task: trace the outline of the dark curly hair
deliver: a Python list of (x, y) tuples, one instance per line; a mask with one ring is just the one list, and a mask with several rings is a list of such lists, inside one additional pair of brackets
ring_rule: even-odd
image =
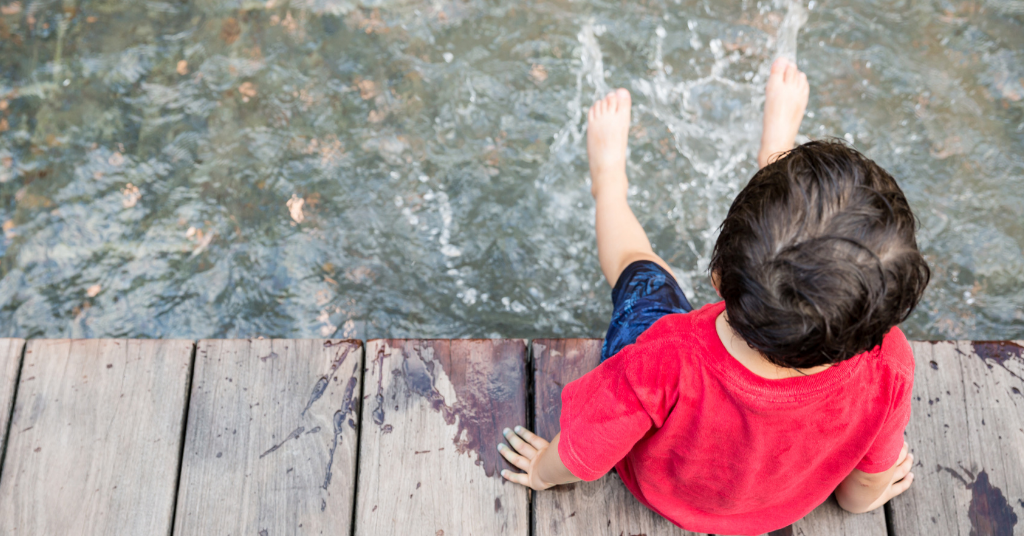
[(880, 345), (886, 332), (909, 316), (918, 303), (930, 279), (930, 271), (916, 244), (915, 234), (916, 222), (905, 196), (892, 176), (864, 155), (837, 140), (805, 143), (758, 171), (734, 201), (722, 225), (708, 270), (717, 278), (719, 291), (725, 302), (729, 325), (749, 344), (774, 364), (789, 368), (805, 368), (837, 363)]

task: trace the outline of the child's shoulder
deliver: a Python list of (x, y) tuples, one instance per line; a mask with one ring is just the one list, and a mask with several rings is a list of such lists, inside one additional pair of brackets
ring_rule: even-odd
[(915, 361), (912, 347), (904, 334), (899, 327), (895, 326), (884, 336), (881, 346), (876, 349), (878, 361), (884, 365), (892, 368), (896, 374), (904, 379), (912, 380), (915, 366)]

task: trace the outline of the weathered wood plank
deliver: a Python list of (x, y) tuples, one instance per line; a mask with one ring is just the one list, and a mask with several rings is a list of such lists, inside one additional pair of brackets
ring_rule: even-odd
[[(619, 534), (694, 534), (680, 529), (638, 503), (614, 472), (599, 481), (562, 486), (537, 494), (534, 499), (536, 535)], [(543, 437), (550, 439), (559, 431), (562, 387), (597, 366), (600, 358), (601, 339), (553, 339), (533, 341), (536, 428)], [(841, 536), (886, 536), (884, 513), (881, 509), (865, 515), (853, 515), (843, 512), (831, 497), (827, 502), (790, 527), (773, 532), (771, 536), (818, 535)]]
[(913, 342), (916, 360), (913, 412), (906, 439), (915, 457), (915, 481), (909, 490), (891, 502), (896, 536), (926, 535), (1005, 536), (1024, 533), (1024, 379), (1024, 347), (1021, 342), (944, 342)]
[(170, 533), (193, 345), (192, 341), (120, 340), (29, 340), (16, 399), (0, 495), (0, 534), (65, 534), (88, 535)]
[[(535, 536), (615, 534), (689, 535), (693, 533), (678, 528), (637, 501), (614, 472), (594, 482), (582, 482), (562, 486), (536, 493), (533, 499)], [(584, 375), (599, 364), (601, 339), (543, 339), (533, 341), (534, 386), (535, 392), (534, 412), (536, 433), (549, 440), (560, 431), (561, 392), (564, 385)]]
[(368, 362), (360, 453), (355, 535), (526, 535), (528, 530), (528, 490), (504, 481), (499, 473), (502, 468), (513, 468), (505, 463), (496, 449), (502, 429), (526, 422), (526, 349), (524, 340), (372, 340), (367, 343)]
[[(14, 394), (18, 368), (24, 345), (24, 339), (0, 338), (0, 463), (3, 463), (5, 443)], [(0, 465), (0, 477), (4, 468)]]
[(830, 496), (828, 500), (803, 518), (786, 529), (769, 533), (773, 536), (887, 536), (885, 521), (884, 509), (880, 508), (865, 514), (851, 514), (841, 509), (835, 500), (834, 496)]
[(346, 534), (350, 528), (354, 494), (359, 398), (363, 351), (360, 341), (338, 340), (202, 340), (198, 345), (174, 531), (176, 535), (223, 535)]

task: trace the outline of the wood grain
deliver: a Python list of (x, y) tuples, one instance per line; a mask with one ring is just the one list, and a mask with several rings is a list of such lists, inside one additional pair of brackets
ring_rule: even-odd
[[(614, 472), (595, 482), (573, 484), (538, 493), (534, 500), (535, 534), (539, 536), (597, 534), (690, 534), (657, 515), (638, 502)], [(558, 433), (561, 408), (561, 391), (564, 386), (597, 366), (600, 359), (601, 339), (552, 339), (533, 341), (535, 400), (535, 420), (538, 433), (549, 439)], [(845, 513), (831, 498), (806, 517), (789, 527), (772, 532), (772, 536), (886, 536), (884, 513), (880, 510), (862, 516)]]
[(1022, 342), (943, 342), (913, 342), (916, 362), (912, 419), (907, 430), (907, 440), (915, 457), (915, 481), (908, 491), (891, 501), (895, 534), (899, 536), (921, 535), (1006, 536), (1024, 534), (1024, 397), (1024, 362)]
[(31, 340), (27, 345), (12, 421), (8, 450), (0, 490), (0, 535), (64, 534), (87, 535), (130, 534), (166, 534), (170, 532), (193, 345), (192, 341), (118, 340)]
[[(15, 383), (25, 341), (21, 339), (7, 338), (0, 338), (0, 464), (3, 464), (5, 444), (15, 389)], [(0, 477), (4, 467), (0, 466)]]
[(501, 429), (526, 422), (526, 346), (523, 340), (372, 340), (367, 343), (368, 366), (363, 411), (364, 425), (361, 436), (356, 522), (356, 535), (526, 535), (528, 530), (528, 490), (502, 480), (499, 470), (512, 467), (501, 459), (496, 447), (502, 440)]
[(769, 533), (774, 536), (887, 536), (884, 511), (880, 508), (866, 514), (851, 514), (841, 509), (835, 500), (834, 496), (830, 496), (828, 500), (802, 519), (787, 528)]
[(174, 531), (178, 535), (226, 535), (345, 534), (351, 525), (358, 426), (360, 383), (363, 353), (360, 341), (332, 340), (202, 340), (198, 344)]
[[(690, 535), (694, 533), (682, 530), (638, 502), (613, 471), (603, 478), (593, 482), (581, 482), (558, 487), (535, 494), (533, 502), (534, 514), (534, 535), (539, 536), (609, 534)], [(533, 341), (535, 404), (534, 409), (536, 433), (549, 440), (560, 431), (559, 420), (561, 412), (561, 391), (564, 386), (599, 365), (601, 344), (601, 339), (542, 339)]]

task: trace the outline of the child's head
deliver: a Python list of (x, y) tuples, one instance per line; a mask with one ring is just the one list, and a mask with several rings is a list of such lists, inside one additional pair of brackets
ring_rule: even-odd
[(840, 142), (812, 142), (801, 145), (759, 171), (733, 202), (714, 249), (710, 267), (726, 305), (730, 326), (751, 346), (782, 367), (807, 368), (842, 361), (878, 345), (890, 328), (906, 319), (920, 300), (931, 273), (915, 241), (915, 220), (905, 197), (892, 176), (868, 158)]

